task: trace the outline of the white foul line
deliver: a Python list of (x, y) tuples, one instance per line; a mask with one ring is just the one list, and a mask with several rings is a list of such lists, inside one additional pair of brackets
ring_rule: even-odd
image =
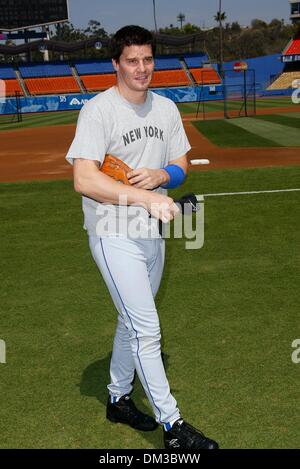
[(269, 190), (259, 191), (239, 192), (218, 193), (204, 194), (202, 195), (205, 197), (227, 196), (242, 195), (262, 194), (271, 193), (291, 192), (300, 191), (300, 188), (297, 188), (293, 189)]

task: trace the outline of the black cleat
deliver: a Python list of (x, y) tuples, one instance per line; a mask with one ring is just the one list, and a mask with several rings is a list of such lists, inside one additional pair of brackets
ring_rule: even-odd
[(115, 423), (123, 423), (128, 425), (135, 429), (143, 431), (152, 431), (156, 429), (158, 425), (154, 418), (145, 414), (138, 410), (129, 396), (125, 395), (116, 403), (111, 403), (109, 398), (107, 405), (107, 409), (106, 414), (107, 419)]
[(166, 449), (177, 450), (191, 450), (214, 449), (218, 449), (219, 447), (218, 443), (208, 438), (200, 431), (196, 429), (181, 419), (179, 419), (173, 424), (172, 428), (168, 431), (164, 431), (164, 441)]

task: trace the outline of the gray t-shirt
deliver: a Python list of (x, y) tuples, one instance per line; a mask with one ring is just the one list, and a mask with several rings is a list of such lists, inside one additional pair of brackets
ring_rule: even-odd
[[(140, 105), (136, 105), (125, 100), (119, 93), (115, 86), (88, 101), (81, 109), (78, 120), (75, 137), (65, 158), (72, 164), (74, 159), (80, 158), (98, 161), (100, 167), (106, 154), (109, 153), (123, 160), (127, 165), (133, 169), (144, 167), (154, 169), (160, 169), (167, 165), (169, 161), (179, 158), (189, 151), (191, 147), (187, 139), (179, 112), (175, 104), (169, 99), (148, 91), (146, 101)], [(109, 236), (131, 236), (135, 233), (140, 232), (137, 237), (148, 238), (151, 231), (151, 237), (156, 237), (157, 221), (151, 218), (146, 210), (141, 207), (102, 204), (83, 195), (82, 199), (84, 216), (84, 226), (90, 235)], [(153, 190), (164, 194), (168, 192), (164, 189), (160, 187)]]

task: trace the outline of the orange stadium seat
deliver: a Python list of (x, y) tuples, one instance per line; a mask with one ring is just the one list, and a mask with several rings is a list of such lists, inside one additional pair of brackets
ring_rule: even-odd
[(116, 76), (113, 72), (113, 74), (90, 75), (84, 75), (80, 76), (80, 78), (86, 89), (89, 91), (104, 90), (116, 84)]
[(171, 70), (165, 71), (154, 71), (153, 77), (151, 83), (150, 87), (159, 87), (172, 86), (187, 85), (191, 84), (191, 83), (185, 72), (182, 70)]
[(22, 95), (24, 95), (23, 91), (17, 79), (6, 79), (8, 80), (4, 80), (5, 84), (5, 94), (7, 97), (12, 96), (14, 96), (16, 92), (18, 92)]
[(217, 73), (213, 68), (192, 68), (188, 70), (191, 72), (191, 73), (196, 82), (196, 83), (203, 84), (212, 84), (221, 83), (220, 78)]
[(73, 76), (66, 76), (64, 77), (38, 78), (25, 79), (24, 82), (27, 87), (30, 94), (34, 95), (49, 94), (64, 93), (81, 92), (78, 84)]

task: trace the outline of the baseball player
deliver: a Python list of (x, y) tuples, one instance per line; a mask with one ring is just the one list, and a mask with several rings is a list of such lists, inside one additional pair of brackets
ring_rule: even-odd
[[(152, 33), (138, 26), (126, 26), (115, 34), (111, 43), (112, 63), (116, 72), (117, 84), (88, 101), (80, 112), (75, 136), (66, 158), (74, 167), (74, 186), (76, 191), (81, 193), (84, 216), (84, 226), (88, 233), (90, 250), (106, 284), (118, 314), (118, 318), (110, 367), (110, 381), (106, 416), (110, 421), (127, 424), (136, 429), (146, 431), (154, 430), (160, 424), (163, 428), (165, 448), (191, 450), (218, 448), (218, 444), (190, 425), (182, 419), (175, 399), (171, 393), (161, 357), (159, 319), (154, 299), (159, 287), (163, 270), (165, 244), (157, 229), (158, 221), (167, 222), (173, 219), (180, 210), (167, 194), (167, 188), (177, 187), (183, 183), (188, 170), (187, 153), (191, 148), (187, 139), (178, 110), (172, 101), (148, 90), (154, 68), (155, 43)], [(137, 409), (130, 397), (135, 370), (152, 407), (155, 418), (144, 414)], [(127, 184), (121, 184), (101, 170), (107, 154), (112, 155), (128, 165)]]

